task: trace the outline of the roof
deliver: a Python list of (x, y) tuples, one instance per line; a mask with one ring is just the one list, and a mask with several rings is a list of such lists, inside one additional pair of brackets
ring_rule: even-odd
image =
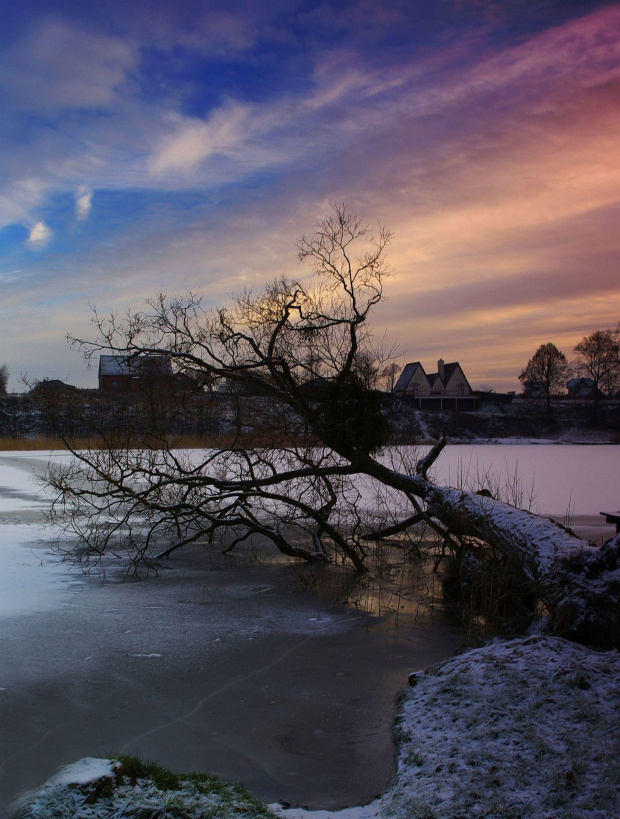
[[(444, 372), (442, 383), (446, 386), (457, 368), (460, 366), (458, 362), (446, 363), (443, 368)], [(439, 377), (439, 373), (437, 371), (436, 373), (428, 374), (427, 377), (431, 386), (433, 385), (435, 380)]]
[(99, 360), (99, 376), (134, 376), (154, 374), (161, 375), (172, 375), (172, 369), (170, 361), (166, 356), (160, 355), (136, 356), (138, 357), (128, 356), (100, 355)]
[(444, 376), (443, 380), (446, 385), (452, 377), (457, 368), (461, 367), (458, 362), (451, 362), (453, 363), (444, 364)]
[(44, 379), (36, 383), (32, 390), (37, 391), (46, 390), (57, 391), (77, 391), (77, 387), (70, 385), (59, 379), (45, 379)]
[(100, 355), (99, 360), (99, 375), (130, 375), (132, 374), (127, 363), (127, 357), (123, 357), (110, 355)]
[(459, 369), (471, 391), (471, 387), (460, 366), (459, 362), (452, 362), (443, 365), (443, 369), (444, 377), (441, 379), (438, 372), (427, 374), (419, 361), (406, 364), (394, 387), (394, 392), (402, 392), (406, 391), (417, 369), (420, 368), (425, 376), (430, 387), (432, 389), (438, 380), (442, 387), (447, 386), (457, 369)]
[(403, 391), (406, 389), (417, 368), (422, 366), (419, 361), (406, 364), (397, 381), (393, 389), (394, 392)]

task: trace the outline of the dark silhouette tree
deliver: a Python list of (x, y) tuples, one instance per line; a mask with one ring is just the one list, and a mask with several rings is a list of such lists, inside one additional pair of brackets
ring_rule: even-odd
[(535, 353), (519, 376), (520, 381), (523, 387), (524, 394), (529, 397), (541, 397), (545, 399), (547, 421), (551, 416), (551, 398), (561, 390), (565, 389), (570, 370), (569, 362), (564, 354), (553, 343), (549, 342), (539, 346)]
[(620, 375), (620, 338), (618, 330), (606, 329), (594, 331), (591, 335), (585, 337), (573, 348), (576, 355), (576, 363), (578, 367), (585, 369), (593, 383), (593, 417), (596, 424), (599, 420), (599, 404), (601, 395), (612, 395), (617, 386)]
[(483, 542), (512, 566), (523, 582), (536, 587), (549, 612), (549, 627), (557, 633), (606, 645), (618, 639), (620, 592), (616, 578), (619, 566), (620, 536), (600, 550), (549, 521), (479, 493), (435, 485), (428, 472), (446, 444), (444, 436), (418, 462), (403, 466), (401, 454), (384, 448), (388, 435), (376, 393), (366, 388), (359, 374), (360, 353), (372, 347), (366, 319), (381, 299), (388, 270), (384, 254), (391, 234), (381, 226), (374, 237), (355, 214), (340, 205), (298, 244), (300, 260), (313, 264), (314, 280), (279, 279), (257, 292), (243, 292), (228, 309), (207, 311), (192, 293), (186, 299), (158, 297), (141, 312), (93, 318), (100, 337), (94, 341), (72, 340), (89, 359), (100, 351), (134, 357), (165, 354), (177, 372), (202, 373), (205, 382), (235, 384), (242, 403), (264, 419), (264, 429), (275, 437), (259, 445), (248, 444), (242, 433), (227, 445), (189, 452), (177, 449), (164, 434), (158, 441), (108, 440), (103, 448), (84, 450), (65, 435), (73, 459), (50, 463), (48, 481), (55, 493), (51, 517), (73, 536), (71, 553), (95, 562), (108, 552), (122, 550), (135, 570), (148, 567), (194, 541), (228, 550), (255, 537), (270, 541), (285, 555), (326, 562), (338, 551), (357, 571), (364, 571), (370, 533), (375, 540), (425, 521), (457, 554)]

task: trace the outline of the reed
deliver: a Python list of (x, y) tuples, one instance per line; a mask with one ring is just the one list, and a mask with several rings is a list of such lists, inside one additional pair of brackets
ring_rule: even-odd
[[(185, 434), (159, 442), (150, 439), (138, 438), (134, 441), (125, 440), (122, 445), (131, 448), (138, 448), (163, 449), (168, 447), (178, 449), (199, 449), (206, 448), (233, 449), (251, 446), (259, 448), (268, 447), (277, 447), (280, 443), (271, 435), (249, 435), (242, 438), (232, 434), (228, 435), (199, 435)], [(0, 436), (0, 451), (26, 451), (67, 450), (67, 446), (62, 439), (53, 436), (32, 438), (19, 436)], [(77, 450), (94, 450), (108, 448), (110, 444), (101, 438), (84, 438), (71, 439), (71, 448)]]

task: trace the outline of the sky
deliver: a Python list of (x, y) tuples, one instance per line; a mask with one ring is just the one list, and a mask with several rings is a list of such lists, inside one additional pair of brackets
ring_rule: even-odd
[(65, 334), (94, 338), (89, 304), (103, 311), (139, 308), (147, 297), (198, 290), (207, 304), (224, 305), (243, 287), (260, 285), (285, 272), (299, 277), (296, 243), (335, 202), (345, 202), (371, 226), (380, 222), (395, 231), (388, 258), (394, 271), (372, 321), (375, 334), (397, 348), (401, 362), (419, 360), (432, 372), (439, 357), (460, 362), (473, 388), (518, 389), (518, 375), (540, 344), (552, 341), (569, 356), (582, 336), (620, 321), (620, 4), (593, 0), (231, 0), (148, 0), (110, 0), (96, 4), (75, 0), (0, 1), (0, 359), (11, 371), (10, 388), (20, 390), (19, 378), (60, 378), (78, 386), (95, 386), (96, 375), (66, 343)]

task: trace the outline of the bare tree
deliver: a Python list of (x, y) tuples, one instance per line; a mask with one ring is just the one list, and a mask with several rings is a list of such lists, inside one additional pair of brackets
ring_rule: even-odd
[(383, 389), (387, 392), (393, 392), (397, 378), (402, 368), (395, 360), (390, 360), (384, 366), (380, 374), (380, 383)]
[(567, 358), (553, 343), (549, 342), (540, 346), (519, 376), (525, 394), (529, 397), (541, 397), (545, 399), (547, 420), (551, 415), (551, 397), (565, 387), (570, 370)]
[(593, 412), (595, 424), (599, 418), (599, 400), (601, 394), (610, 395), (614, 393), (620, 374), (620, 339), (619, 330), (606, 329), (596, 331), (585, 337), (574, 348), (577, 366), (583, 367), (593, 381)]
[(0, 367), (0, 395), (6, 395), (8, 390), (9, 370), (6, 364), (2, 364)]
[[(190, 542), (225, 534), (232, 545), (254, 535), (270, 539), (282, 553), (325, 561), (324, 537), (360, 571), (364, 569), (364, 548), (358, 526), (353, 525), (356, 505), (345, 500), (358, 494), (350, 479), (358, 471), (341, 457), (344, 452), (374, 453), (387, 442), (389, 433), (377, 393), (368, 390), (360, 363), (372, 362), (366, 320), (372, 307), (380, 301), (388, 270), (384, 255), (391, 234), (381, 226), (373, 237), (355, 215), (340, 206), (317, 226), (316, 233), (299, 241), (299, 260), (312, 263), (316, 277), (309, 283), (280, 277), (260, 292), (244, 291), (229, 309), (205, 310), (197, 296), (170, 299), (160, 296), (142, 312), (93, 318), (101, 338), (94, 344), (72, 339), (89, 359), (103, 350), (135, 359), (165, 353), (179, 373), (203, 373), (211, 385), (225, 381), (240, 396), (255, 396), (252, 414), (268, 420), (280, 449), (264, 447), (240, 448), (244, 424), (237, 424), (237, 436), (226, 445), (206, 453), (200, 464), (174, 450), (161, 429), (157, 440), (130, 441), (111, 436), (103, 449), (81, 452), (67, 439), (77, 458), (70, 464), (52, 469), (50, 478), (59, 493), (54, 509), (80, 535), (84, 555), (97, 560), (121, 535), (132, 556), (133, 567), (146, 566)], [(238, 403), (247, 411), (248, 399)]]
[[(280, 278), (259, 292), (244, 291), (229, 309), (205, 310), (194, 294), (184, 299), (159, 297), (142, 312), (93, 318), (100, 337), (95, 341), (71, 340), (89, 359), (102, 351), (135, 357), (165, 353), (178, 372), (202, 373), (211, 385), (223, 380), (236, 386), (240, 404), (253, 404), (252, 414), (261, 413), (275, 433), (270, 446), (249, 444), (240, 422), (234, 440), (205, 451), (182, 452), (164, 434), (137, 447), (135, 438), (109, 437), (102, 449), (80, 450), (65, 436), (74, 457), (70, 462), (51, 464), (49, 482), (56, 491), (51, 517), (79, 537), (73, 552), (95, 561), (112, 549), (123, 548), (136, 572), (196, 540), (228, 550), (257, 536), (270, 540), (283, 554), (325, 562), (338, 551), (359, 571), (364, 571), (370, 533), (374, 539), (405, 530), (423, 520), (457, 553), (465, 553), (471, 544), (483, 542), (537, 589), (549, 608), (552, 628), (565, 635), (603, 642), (617, 639), (619, 591), (614, 581), (620, 542), (612, 541), (603, 553), (550, 522), (475, 492), (434, 485), (428, 472), (446, 444), (444, 437), (412, 467), (403, 469), (384, 448), (390, 435), (377, 394), (366, 387), (357, 366), (370, 345), (366, 319), (381, 298), (388, 270), (384, 254), (391, 234), (381, 226), (373, 236), (356, 215), (339, 205), (298, 244), (300, 261), (311, 263), (315, 276), (311, 281)], [(373, 520), (373, 507), (398, 509), (395, 521), (383, 513)], [(596, 589), (585, 579), (588, 571), (597, 574)], [(375, 492), (381, 503), (370, 502)]]

